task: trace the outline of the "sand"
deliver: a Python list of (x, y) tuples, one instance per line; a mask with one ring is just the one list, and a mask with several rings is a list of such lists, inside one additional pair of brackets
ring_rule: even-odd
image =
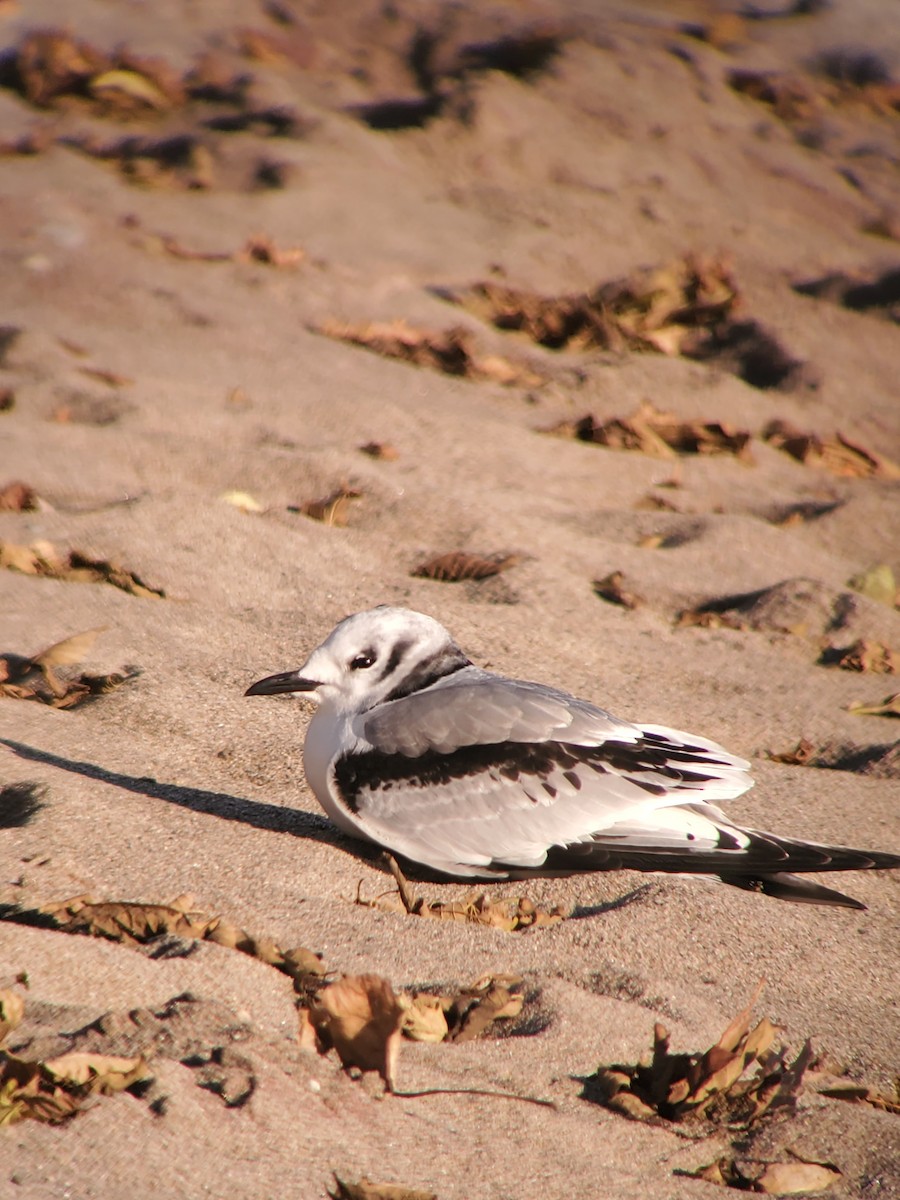
[[(8, 1043), (33, 1057), (126, 1045), (136, 1009), (153, 1038), (151, 1093), (105, 1097), (63, 1126), (23, 1120), (0, 1135), (0, 1189), (23, 1199), (323, 1197), (335, 1171), (463, 1198), (692, 1197), (715, 1193), (680, 1175), (730, 1150), (727, 1130), (702, 1141), (624, 1119), (582, 1098), (583, 1081), (599, 1064), (636, 1062), (662, 1020), (677, 1050), (705, 1049), (766, 978), (756, 1010), (862, 1082), (887, 1091), (897, 1070), (900, 875), (873, 871), (840, 881), (867, 912), (797, 906), (688, 880), (618, 873), (495, 888), (573, 910), (571, 920), (519, 934), (380, 911), (352, 901), (392, 891), (383, 864), (328, 826), (304, 780), (300, 751), (309, 710), (301, 700), (244, 700), (253, 679), (298, 665), (344, 614), (388, 601), (437, 616), (478, 664), (569, 689), (625, 717), (698, 731), (753, 759), (757, 787), (730, 807), (742, 823), (826, 841), (900, 851), (895, 719), (847, 712), (896, 691), (896, 678), (821, 665), (822, 648), (867, 639), (900, 648), (900, 615), (847, 584), (880, 563), (900, 574), (897, 478), (851, 478), (798, 461), (760, 436), (773, 419), (900, 460), (896, 302), (854, 309), (793, 287), (840, 271), (872, 281), (897, 265), (896, 114), (889, 95), (826, 82), (809, 65), (820, 52), (847, 46), (898, 61), (900, 34), (881, 2), (685, 33), (716, 15), (703, 5), (535, 6), (345, 6), (80, 2), (73, 29), (94, 47), (160, 56), (180, 75), (211, 49), (228, 76), (249, 75), (238, 104), (194, 102), (123, 120), (80, 98), (42, 112), (10, 87), (0, 90), (0, 126), (7, 149), (39, 125), (51, 128), (36, 152), (3, 157), (0, 294), (6, 327), (0, 381), (15, 401), (0, 417), (2, 483), (20, 478), (41, 498), (33, 511), (0, 513), (0, 539), (22, 545), (43, 541), (125, 566), (166, 598), (0, 569), (1, 652), (30, 655), (71, 634), (103, 626), (82, 670), (137, 669), (132, 681), (73, 710), (0, 698), (0, 782), (45, 784), (44, 804), (26, 826), (0, 830), (0, 901), (26, 909), (77, 895), (160, 903), (185, 892), (255, 935), (317, 951), (333, 973), (377, 972), (399, 987), (465, 985), (487, 972), (522, 975), (529, 1000), (510, 1030), (460, 1045), (401, 1045), (399, 1089), (495, 1089), (554, 1100), (556, 1109), (474, 1095), (384, 1096), (378, 1078), (351, 1079), (335, 1059), (300, 1049), (291, 981), (263, 963), (204, 941), (135, 948), (5, 920), (0, 929), (0, 982), (25, 996), (26, 1019)], [(776, 387), (754, 387), (719, 362), (619, 348), (546, 350), (441, 298), (485, 279), (551, 296), (578, 293), (690, 254), (728, 260), (746, 318), (770, 332), (798, 366)], [(744, 1157), (785, 1159), (787, 1146), (841, 1168), (832, 1196), (900, 1196), (897, 1116), (805, 1092), (795, 1116), (765, 1129)], [(750, 432), (752, 463), (726, 454), (657, 458), (544, 433), (564, 420), (628, 417), (641, 404)], [(396, 361), (313, 331), (325, 321), (404, 321), (417, 330), (468, 329), (475, 353), (527, 364), (535, 380), (509, 386)], [(143, 169), (143, 182), (78, 147), (178, 135), (196, 139), (186, 165)], [(553, 53), (523, 76), (458, 48), (507, 36), (543, 16)], [(452, 551), (520, 557), (516, 566), (483, 582), (439, 582), (410, 574), (424, 558)], [(677, 626), (683, 609), (789, 582), (734, 627)], [(782, 72), (814, 89), (794, 112), (734, 90), (733, 70)], [(364, 106), (423, 97), (438, 113), (411, 128), (371, 129)], [(50, 0), (0, 9), (4, 48), (59, 18)], [(296, 511), (343, 485), (355, 491), (341, 528)], [(599, 598), (592, 583), (618, 570), (642, 602), (632, 610)], [(842, 770), (772, 762), (804, 738)], [(429, 80), (408, 65), (417, 21), (434, 32)], [(415, 882), (429, 898), (458, 899), (466, 884)], [(276, 263), (237, 253), (260, 235), (272, 240)], [(221, 113), (244, 113), (238, 131), (208, 127)], [(248, 492), (262, 511), (246, 512), (222, 496)], [(372, 459), (359, 447), (375, 440), (397, 455)]]

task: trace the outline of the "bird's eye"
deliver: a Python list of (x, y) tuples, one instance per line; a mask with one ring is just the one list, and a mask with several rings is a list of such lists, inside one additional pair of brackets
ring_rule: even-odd
[(358, 655), (351, 660), (349, 665), (351, 670), (367, 669), (373, 665), (376, 659), (375, 651), (367, 650)]

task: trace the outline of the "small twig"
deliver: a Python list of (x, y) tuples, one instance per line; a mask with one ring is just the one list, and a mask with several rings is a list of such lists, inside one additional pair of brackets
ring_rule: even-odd
[(394, 856), (386, 851), (384, 857), (389, 870), (396, 882), (401, 899), (408, 914), (416, 913), (420, 904), (419, 900), (413, 893)]
[(432, 1088), (411, 1092), (400, 1092), (394, 1091), (389, 1093), (397, 1098), (412, 1099), (436, 1095), (472, 1095), (518, 1101), (556, 1110), (558, 1106), (555, 1101), (536, 1097), (524, 1096), (509, 1092), (495, 1091), (486, 1089), (450, 1088)]

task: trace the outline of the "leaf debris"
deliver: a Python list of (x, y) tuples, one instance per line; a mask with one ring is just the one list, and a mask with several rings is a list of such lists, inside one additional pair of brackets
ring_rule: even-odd
[[(793, 1108), (813, 1052), (808, 1040), (792, 1062), (788, 1062), (787, 1051), (774, 1048), (778, 1028), (765, 1017), (752, 1027), (752, 1009), (763, 987), (762, 980), (749, 1004), (732, 1021), (715, 1044), (703, 1053), (670, 1053), (668, 1031), (660, 1022), (655, 1025), (652, 1055), (633, 1066), (600, 1067), (586, 1082), (584, 1096), (630, 1118), (654, 1123), (703, 1120), (715, 1124), (746, 1129), (775, 1108)], [(757, 1072), (748, 1080), (744, 1075), (754, 1065)]]
[(870, 715), (875, 716), (900, 717), (900, 692), (888, 696), (879, 703), (870, 704), (860, 701), (855, 701), (847, 706), (847, 711), (855, 715), (863, 716)]
[(762, 430), (762, 439), (805, 465), (823, 469), (839, 477), (862, 478), (878, 477), (892, 479), (900, 479), (900, 465), (850, 439), (838, 431), (831, 438), (801, 431), (785, 420), (775, 419)]
[(323, 498), (304, 502), (298, 506), (288, 506), (288, 511), (297, 512), (333, 527), (345, 527), (348, 523), (350, 501), (360, 499), (363, 494), (360, 490), (350, 487), (342, 482), (333, 492)]
[(900, 674), (900, 654), (889, 647), (877, 641), (861, 638), (849, 646), (841, 648), (828, 646), (824, 649), (819, 661), (823, 665), (835, 665), (843, 669), (863, 673), (886, 674)]
[(804, 1158), (787, 1148), (794, 1157), (789, 1161), (764, 1162), (727, 1155), (693, 1171), (676, 1169), (675, 1174), (747, 1192), (775, 1195), (798, 1195), (824, 1191), (842, 1178), (841, 1170), (832, 1163)]
[(147, 584), (135, 573), (110, 560), (105, 560), (75, 549), (63, 552), (59, 551), (49, 542), (41, 540), (26, 546), (0, 540), (0, 566), (29, 575), (48, 577), (73, 582), (107, 583), (135, 596), (144, 597), (165, 598), (165, 591)]
[(464, 327), (456, 326), (441, 332), (413, 328), (403, 319), (386, 322), (347, 323), (333, 318), (329, 318), (309, 326), (313, 332), (369, 349), (385, 357), (398, 359), (456, 376), (495, 381), (506, 385), (533, 386), (543, 381), (543, 377), (530, 367), (516, 364), (498, 355), (478, 357), (473, 348), (474, 335)]
[(38, 508), (38, 495), (30, 485), (16, 479), (0, 487), (0, 511), (10, 511), (15, 512), (32, 511)]
[(307, 1010), (309, 1019), (324, 1049), (335, 1048), (344, 1067), (356, 1067), (363, 1071), (378, 1071), (388, 1091), (394, 1091), (396, 1065), (406, 1005), (394, 991), (389, 981), (377, 975), (345, 976), (328, 985), (315, 996)]
[(498, 554), (486, 556), (462, 551), (451, 551), (423, 561), (410, 572), (413, 577), (420, 577), (447, 582), (456, 582), (466, 580), (480, 580), (495, 576), (521, 562), (521, 556), (514, 554)]
[(648, 401), (643, 401), (630, 418), (616, 417), (601, 421), (589, 414), (575, 421), (567, 420), (542, 431), (559, 436), (569, 437), (614, 449), (638, 451), (653, 457), (666, 459), (689, 454), (706, 455), (728, 453), (747, 463), (753, 462), (749, 447), (751, 436), (749, 431), (736, 429), (719, 421), (685, 420), (671, 413), (658, 410)]
[[(147, 1062), (142, 1056), (129, 1058), (99, 1054), (74, 1052), (46, 1061), (32, 1061), (19, 1057), (0, 1047), (0, 1128), (27, 1117), (56, 1124), (73, 1116), (97, 1094), (108, 1094), (123, 1090), (148, 1076)], [(19, 995), (9, 988), (0, 991), (0, 1043), (20, 1023), (24, 1014), (24, 1003)]]
[(254, 957), (290, 977), (297, 992), (305, 995), (326, 973), (319, 956), (303, 947), (284, 951), (270, 939), (255, 937), (218, 915), (208, 915), (194, 909), (195, 897), (188, 893), (163, 904), (122, 901), (98, 902), (88, 896), (77, 896), (65, 901), (48, 903), (37, 911), (49, 918), (60, 931), (106, 938), (130, 946), (142, 944), (162, 935), (209, 941)]
[(400, 1185), (385, 1183), (375, 1183), (364, 1177), (354, 1183), (344, 1180), (334, 1173), (335, 1190), (329, 1190), (328, 1194), (332, 1200), (437, 1200), (436, 1193), (410, 1188)]
[(636, 593), (626, 588), (624, 572), (614, 571), (602, 579), (594, 581), (593, 588), (597, 595), (608, 602), (630, 609), (635, 609), (644, 603), (643, 598)]
[(68, 709), (109, 691), (134, 678), (138, 672), (133, 668), (125, 668), (123, 672), (100, 674), (82, 673), (74, 677), (62, 679), (53, 668), (79, 664), (89, 652), (98, 634), (104, 630), (102, 626), (62, 640), (30, 657), (7, 653), (0, 656), (0, 695), (11, 699), (36, 700), (55, 708)]

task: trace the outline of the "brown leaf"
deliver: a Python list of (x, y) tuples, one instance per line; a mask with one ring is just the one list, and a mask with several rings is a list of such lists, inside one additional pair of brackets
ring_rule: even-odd
[(19, 994), (9, 989), (0, 989), (0, 1044), (4, 1041), (7, 1035), (20, 1024), (24, 1013), (24, 1002)]
[(900, 1078), (895, 1083), (895, 1093), (892, 1097), (868, 1086), (849, 1079), (838, 1078), (829, 1080), (827, 1084), (817, 1088), (818, 1094), (831, 1098), (853, 1103), (864, 1103), (887, 1112), (900, 1115)]
[(448, 1025), (441, 997), (426, 993), (413, 993), (410, 997), (410, 1006), (406, 1012), (403, 1024), (403, 1034), (411, 1040), (431, 1043), (444, 1041), (448, 1033)]
[(594, 581), (593, 586), (595, 593), (603, 599), (629, 609), (635, 609), (643, 603), (643, 599), (635, 593), (624, 587), (625, 575), (620, 571), (615, 571), (600, 580)]
[(360, 446), (359, 450), (370, 457), (384, 461), (396, 461), (399, 457), (399, 453), (395, 447), (389, 443), (385, 443), (376, 441), (371, 441)]
[(19, 481), (13, 481), (0, 488), (0, 511), (9, 511), (18, 512), (34, 510), (38, 507), (37, 500), (37, 493), (29, 485)]
[(900, 716), (900, 692), (888, 696), (880, 703), (872, 704), (856, 701), (847, 706), (847, 711), (853, 714), (862, 716), (869, 715), (896, 717)]
[(342, 1179), (335, 1174), (334, 1177), (336, 1190), (328, 1193), (332, 1200), (438, 1200), (435, 1193), (387, 1183), (373, 1183), (366, 1176), (354, 1183)]
[(399, 359), (457, 376), (498, 381), (505, 384), (532, 386), (541, 381), (541, 377), (528, 367), (518, 366), (499, 356), (476, 357), (473, 348), (473, 335), (464, 327), (455, 327), (442, 332), (414, 329), (401, 319), (390, 322), (372, 322), (355, 325), (330, 318), (309, 327), (315, 332), (369, 349), (386, 357)]
[(859, 478), (880, 477), (892, 479), (900, 479), (900, 466), (889, 459), (849, 439), (839, 432), (831, 438), (825, 438), (813, 433), (804, 433), (783, 420), (775, 419), (763, 429), (762, 437), (778, 449), (782, 450), (804, 464), (824, 469), (840, 477), (854, 477)]
[(289, 511), (300, 513), (332, 527), (345, 527), (348, 522), (349, 501), (361, 498), (363, 493), (342, 483), (337, 489), (324, 498), (305, 502), (298, 506), (289, 506)]
[(447, 1021), (450, 1031), (448, 1039), (457, 1043), (472, 1040), (485, 1031), (495, 1020), (511, 1018), (520, 1015), (524, 1002), (524, 996), (520, 991), (523, 981), (521, 977), (513, 975), (493, 975), (487, 974), (460, 992), (453, 1000), (448, 1010)]
[(52, 1123), (58, 1123), (74, 1115), (93, 1095), (123, 1090), (139, 1080), (147, 1077), (147, 1065), (143, 1057), (124, 1058), (82, 1053), (72, 1053), (46, 1062), (28, 1061), (0, 1051), (0, 1127), (28, 1117)]
[(794, 748), (779, 752), (768, 751), (767, 756), (770, 760), (788, 765), (808, 765), (816, 753), (816, 746), (806, 738), (801, 738)]
[[(655, 1026), (652, 1061), (632, 1066), (602, 1067), (586, 1082), (584, 1096), (638, 1119), (678, 1121), (702, 1119), (745, 1129), (775, 1107), (793, 1107), (805, 1073), (813, 1054), (808, 1042), (792, 1062), (788, 1062), (785, 1051), (772, 1049), (777, 1028), (765, 1018), (751, 1029), (752, 1002), (729, 1025), (716, 1043), (703, 1054), (671, 1054), (668, 1033), (662, 1025)], [(745, 1073), (756, 1063), (755, 1075), (748, 1078)]]
[(479, 580), (491, 577), (511, 568), (521, 561), (520, 556), (514, 554), (483, 556), (462, 551), (453, 551), (426, 560), (413, 569), (412, 576), (451, 582), (466, 580)]
[(299, 247), (294, 247), (286, 249), (279, 249), (271, 238), (263, 234), (249, 237), (244, 245), (235, 255), (235, 261), (246, 262), (255, 262), (278, 267), (293, 267), (299, 265), (306, 256), (306, 251)]
[(87, 656), (96, 638), (107, 627), (96, 627), (53, 644), (33, 657), (32, 661), (36, 666), (46, 667), (79, 664)]
[(842, 1174), (838, 1168), (830, 1164), (803, 1161), (769, 1163), (753, 1183), (753, 1190), (764, 1194), (779, 1195), (791, 1195), (815, 1193), (829, 1188), (841, 1178)]
[(301, 946), (284, 952), (270, 939), (258, 939), (217, 915), (207, 915), (194, 909), (194, 897), (188, 893), (166, 904), (148, 904), (132, 902), (95, 902), (90, 896), (79, 896), (45, 905), (39, 910), (42, 915), (51, 917), (59, 928), (66, 932), (104, 937), (130, 945), (140, 944), (164, 934), (185, 938), (210, 941), (259, 959), (291, 978), (298, 993), (305, 994), (326, 971), (319, 956)]
[(638, 451), (657, 458), (671, 458), (675, 455), (728, 453), (748, 462), (752, 461), (749, 450), (751, 436), (748, 431), (737, 430), (718, 421), (684, 420), (670, 413), (659, 411), (650, 402), (643, 402), (630, 418), (612, 418), (601, 422), (589, 414), (574, 423), (564, 423), (544, 431), (574, 438), (615, 449)]
[(165, 597), (165, 592), (144, 583), (137, 574), (126, 569), (111, 561), (101, 559), (77, 550), (71, 550), (63, 556), (49, 542), (39, 541), (27, 547), (0, 541), (0, 567), (6, 567), (26, 574), (46, 576), (72, 582), (104, 582), (137, 596), (146, 597)]
[(371, 975), (345, 976), (324, 988), (314, 999), (309, 1008), (310, 1019), (323, 1042), (337, 1051), (343, 1066), (378, 1071), (390, 1092), (395, 1088), (395, 1070), (406, 1007), (386, 979)]
[(59, 1082), (69, 1085), (87, 1086), (92, 1093), (108, 1094), (123, 1090), (146, 1076), (146, 1062), (142, 1057), (130, 1058), (91, 1053), (73, 1052), (44, 1062), (44, 1069)]
[(833, 663), (843, 669), (864, 673), (891, 674), (900, 673), (900, 655), (889, 647), (879, 642), (865, 639), (860, 639), (851, 645), (842, 649), (831, 647), (824, 651), (820, 661), (825, 665)]

